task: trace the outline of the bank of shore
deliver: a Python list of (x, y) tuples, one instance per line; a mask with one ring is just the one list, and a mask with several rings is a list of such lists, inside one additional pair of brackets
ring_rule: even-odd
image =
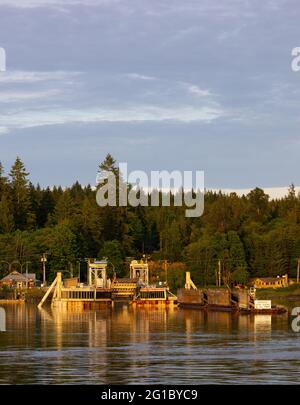
[(256, 295), (257, 299), (264, 300), (271, 300), (273, 304), (278, 305), (282, 305), (288, 308), (289, 310), (294, 307), (300, 304), (300, 286), (297, 284), (295, 284), (285, 288), (281, 288), (273, 289), (274, 288), (266, 289), (256, 289)]

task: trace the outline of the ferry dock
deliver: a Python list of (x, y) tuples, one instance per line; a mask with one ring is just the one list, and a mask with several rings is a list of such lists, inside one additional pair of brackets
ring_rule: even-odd
[(114, 302), (125, 301), (135, 306), (142, 305), (168, 306), (177, 304), (177, 297), (169, 291), (168, 286), (163, 286), (149, 285), (149, 269), (147, 261), (139, 260), (133, 260), (130, 264), (130, 278), (125, 279), (113, 277), (111, 281), (107, 276), (107, 260), (88, 259), (88, 284), (80, 283), (78, 278), (62, 279), (62, 272), (58, 272), (55, 279), (38, 305), (38, 309), (42, 307), (51, 296), (51, 306), (66, 309), (81, 309), (96, 308), (106, 306), (111, 306)]

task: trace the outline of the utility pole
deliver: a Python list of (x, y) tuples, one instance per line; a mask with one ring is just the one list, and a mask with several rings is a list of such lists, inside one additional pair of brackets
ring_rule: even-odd
[(218, 263), (218, 287), (222, 286), (221, 285), (221, 260), (219, 260)]
[(80, 282), (80, 278), (81, 264), (81, 259), (79, 259), (78, 262), (78, 272), (79, 284)]
[(167, 264), (167, 260), (164, 260), (164, 267), (166, 278), (166, 284), (168, 284), (168, 275)]
[(26, 262), (26, 289), (28, 289), (28, 262)]
[(43, 253), (43, 256), (41, 257), (41, 261), (43, 265), (43, 286), (46, 286), (46, 264), (47, 260), (46, 253)]
[(300, 258), (298, 258), (297, 273), (297, 283), (299, 283), (299, 279), (300, 265)]
[(70, 272), (70, 277), (73, 278), (73, 266), (72, 262), (69, 262), (70, 267), (70, 271), (69, 274)]

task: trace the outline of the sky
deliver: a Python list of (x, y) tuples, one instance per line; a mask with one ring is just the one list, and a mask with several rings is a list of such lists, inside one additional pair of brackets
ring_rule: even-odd
[(8, 171), (18, 154), (24, 162), (33, 182), (46, 186), (58, 185), (67, 186), (78, 180), (83, 184), (94, 184), (98, 165), (109, 152), (118, 162), (127, 162), (130, 170), (205, 170), (205, 187), (235, 189), (288, 187), (292, 182), (300, 186), (300, 73), (291, 69), (292, 49), (300, 45), (300, 3), (295, 0), (184, 0), (0, 0), (0, 46), (6, 50), (6, 72), (0, 72), (0, 160)]

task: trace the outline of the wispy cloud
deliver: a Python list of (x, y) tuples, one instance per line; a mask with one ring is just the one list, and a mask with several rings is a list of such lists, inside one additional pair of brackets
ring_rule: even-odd
[(58, 90), (53, 89), (53, 90), (38, 91), (34, 92), (28, 91), (29, 92), (23, 91), (1, 91), (0, 94), (0, 103), (11, 103), (22, 102), (40, 99), (50, 98), (58, 96), (60, 94), (60, 90), (56, 89)]
[(119, 3), (121, 0), (0, 0), (0, 6), (8, 6), (18, 8), (31, 8), (46, 7), (50, 7), (73, 6), (79, 5), (94, 6), (109, 5), (115, 3)]
[(151, 81), (154, 80), (156, 80), (156, 78), (152, 76), (142, 75), (144, 74), (132, 73), (127, 73), (129, 74), (125, 74), (125, 76), (131, 79)]
[(26, 111), (0, 115), (0, 126), (11, 128), (27, 128), (40, 126), (64, 124), (77, 123), (125, 122), (128, 123), (153, 121), (151, 122), (174, 121), (186, 123), (197, 122), (209, 123), (226, 115), (225, 111), (217, 108), (205, 107), (200, 108), (192, 107), (173, 108), (150, 106), (139, 106), (130, 108), (118, 109), (82, 109), (78, 110), (72, 109), (68, 110), (36, 111)]
[(9, 129), (6, 127), (1, 127), (0, 125), (0, 135), (5, 134), (9, 132)]
[(81, 75), (81, 72), (69, 71), (18, 71), (8, 70), (5, 72), (1, 73), (0, 78), (0, 83), (32, 83), (46, 81), (68, 80), (68, 79), (72, 80), (75, 77)]
[(187, 85), (187, 90), (191, 93), (196, 95), (199, 96), (203, 97), (210, 96), (212, 95), (210, 91), (206, 89), (202, 89), (196, 85)]

